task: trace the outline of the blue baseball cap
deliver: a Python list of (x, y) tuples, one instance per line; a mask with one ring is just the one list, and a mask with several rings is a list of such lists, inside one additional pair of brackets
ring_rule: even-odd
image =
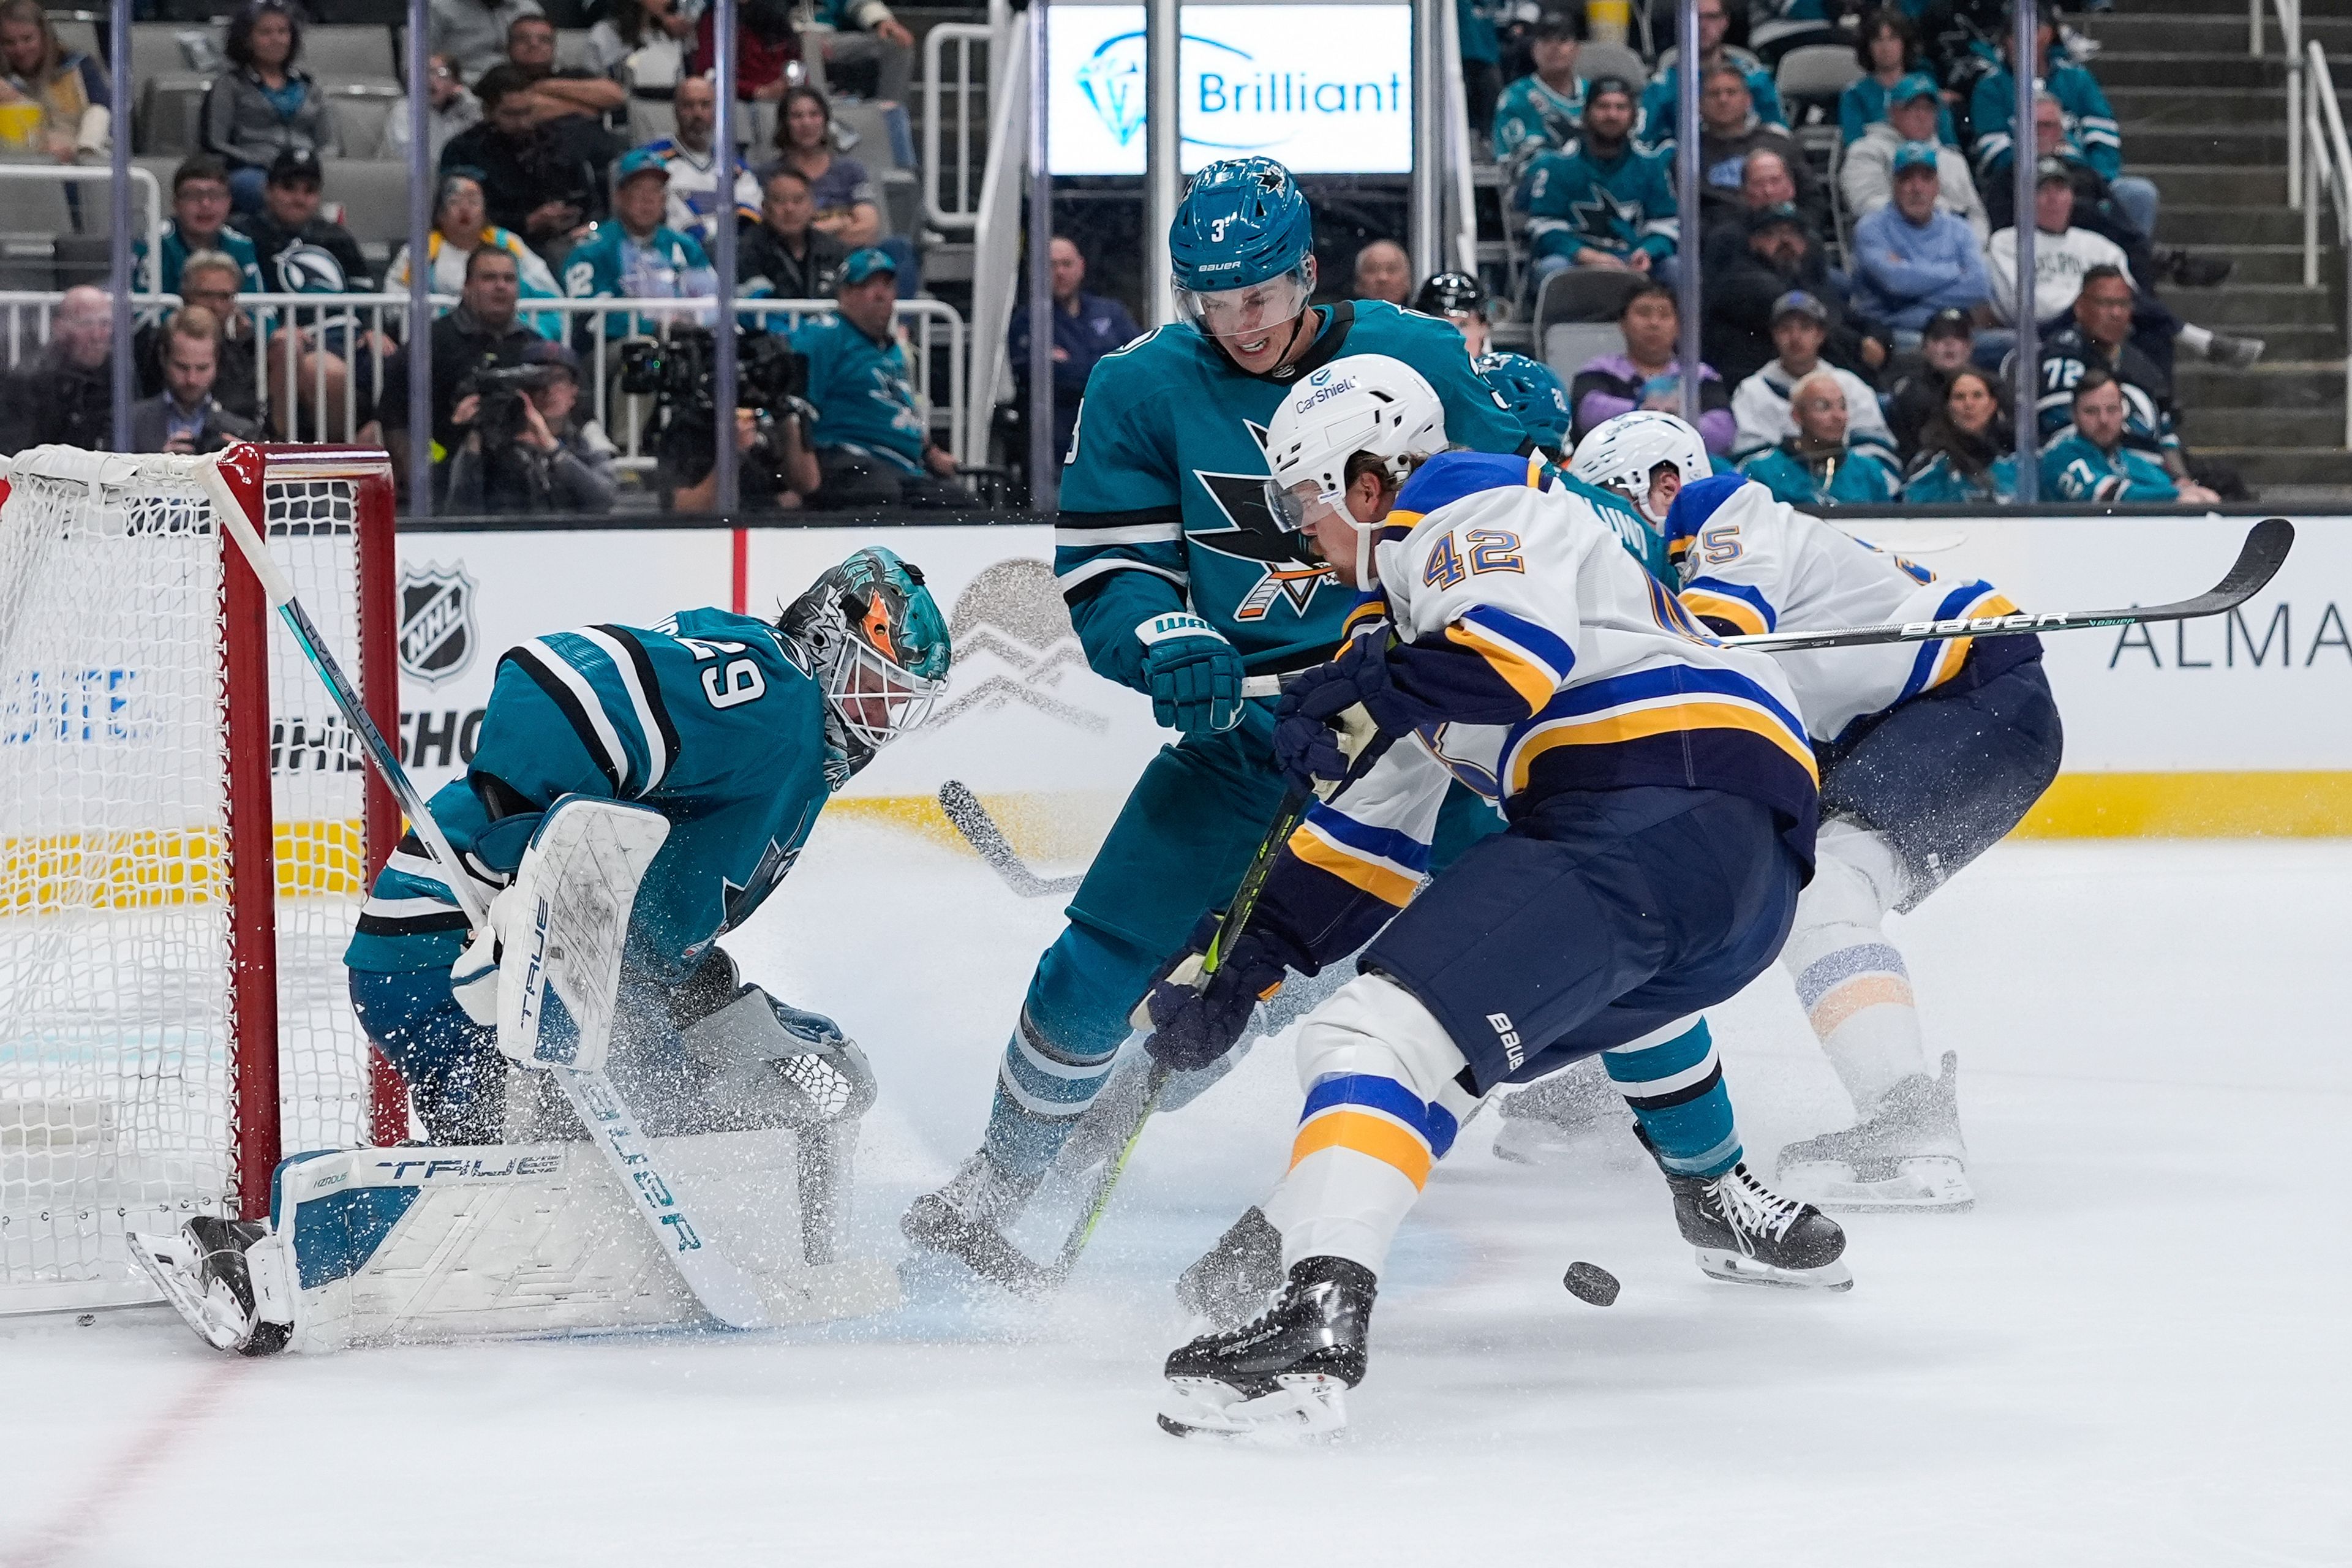
[(1897, 177), (1909, 169), (1924, 168), (1932, 173), (1937, 172), (1939, 153), (1936, 143), (1926, 142), (1909, 142), (1901, 145), (1893, 155), (1893, 172)]
[(839, 280), (842, 285), (862, 284), (878, 273), (887, 273), (895, 278), (898, 271), (897, 264), (887, 252), (877, 247), (867, 247), (853, 252), (844, 263)]
[(1922, 97), (1936, 98), (1939, 96), (1939, 90), (1933, 78), (1924, 72), (1915, 71), (1899, 79), (1888, 95), (1889, 104), (1899, 105), (1914, 101)]
[(614, 166), (613, 185), (617, 190), (634, 177), (643, 174), (657, 174), (667, 181), (670, 175), (666, 161), (660, 154), (646, 148), (637, 148), (624, 153)]

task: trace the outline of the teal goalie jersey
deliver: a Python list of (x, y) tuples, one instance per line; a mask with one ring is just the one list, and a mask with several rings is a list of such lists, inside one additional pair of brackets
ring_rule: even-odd
[(1243, 373), (1192, 325), (1164, 326), (1100, 361), (1090, 378), (1061, 486), (1055, 568), (1079, 636), (1097, 672), (1137, 685), (1142, 651), (1134, 628), (1152, 616), (1184, 607), (1208, 620), (1236, 647), (1252, 672), (1282, 672), (1321, 661), (1335, 649), (1352, 597), (1318, 563), (1301, 559), (1264, 503), (1265, 429), (1280, 400), (1344, 354), (1385, 353), (1413, 366), (1441, 395), (1452, 444), (1496, 454), (1528, 449), (1518, 423), (1473, 370), (1460, 334), (1448, 323), (1380, 302), (1354, 301), (1321, 309), (1322, 329), (1311, 349), (1279, 380)]
[[(487, 900), (501, 887), (521, 844), (510, 830), (503, 856), (492, 844), (492, 816), (530, 818), (566, 794), (630, 801), (662, 811), (672, 829), (638, 891), (624, 958), (634, 968), (662, 978), (681, 979), (719, 935), (746, 920), (792, 867), (845, 764), (828, 761), (822, 695), (797, 647), (766, 621), (713, 609), (685, 611), (650, 629), (600, 625), (534, 637), (502, 656), (467, 777), (442, 787), (429, 805)], [(397, 972), (449, 964), (459, 953), (466, 928), (444, 874), (410, 833), (377, 879), (345, 960), (355, 970)]]

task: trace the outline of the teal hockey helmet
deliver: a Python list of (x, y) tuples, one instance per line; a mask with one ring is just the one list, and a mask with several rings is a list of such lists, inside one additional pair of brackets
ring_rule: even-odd
[(1547, 452), (1562, 451), (1574, 420), (1567, 390), (1549, 365), (1518, 353), (1497, 352), (1479, 355), (1472, 363), (1482, 381), (1503, 400), (1528, 436)]
[(808, 656), (852, 770), (863, 766), (883, 745), (924, 722), (946, 688), (951, 658), (950, 630), (919, 569), (885, 548), (869, 545), (827, 571), (786, 609), (778, 625)]
[(1252, 156), (1213, 163), (1192, 178), (1169, 230), (1177, 304), (1184, 317), (1213, 335), (1223, 336), (1251, 326), (1276, 326), (1305, 312), (1314, 289), (1312, 213), (1286, 167), (1269, 158)]

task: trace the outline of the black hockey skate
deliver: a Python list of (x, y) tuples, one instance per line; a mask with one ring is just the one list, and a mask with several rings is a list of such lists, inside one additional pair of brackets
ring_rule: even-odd
[(901, 1220), (901, 1232), (918, 1247), (960, 1260), (977, 1276), (1019, 1294), (1042, 1294), (1056, 1283), (1052, 1270), (1024, 1255), (1003, 1233), (1001, 1224), (1017, 1215), (1037, 1185), (1035, 1180), (1024, 1181), (997, 1168), (983, 1151), (977, 1151), (941, 1189), (917, 1197)]
[(271, 1354), (284, 1348), (291, 1335), (291, 1323), (261, 1320), (247, 1251), (269, 1234), (266, 1223), (199, 1215), (185, 1221), (177, 1236), (163, 1237), (133, 1233), (127, 1237), (128, 1252), (156, 1285), (167, 1301), (198, 1334), (218, 1349), (250, 1355)]
[(1360, 1265), (1328, 1255), (1303, 1258), (1292, 1266), (1280, 1298), (1263, 1315), (1242, 1328), (1201, 1337), (1171, 1353), (1163, 1368), (1171, 1388), (1158, 1423), (1172, 1435), (1294, 1438), (1334, 1436), (1346, 1426), (1345, 1394), (1366, 1374), (1369, 1318), (1376, 1294), (1376, 1278)]
[(1236, 1329), (1267, 1307), (1269, 1299), (1283, 1284), (1280, 1235), (1255, 1205), (1248, 1209), (1202, 1257), (1184, 1270), (1176, 1286), (1179, 1302), (1189, 1313), (1207, 1320), (1214, 1331)]
[(1742, 1162), (1722, 1175), (1711, 1179), (1668, 1174), (1677, 1224), (1685, 1238), (1694, 1246), (1701, 1269), (1714, 1279), (1788, 1288), (1843, 1290), (1852, 1288), (1852, 1274), (1841, 1259), (1845, 1241), (1843, 1228), (1813, 1206), (1779, 1196), (1756, 1179)]

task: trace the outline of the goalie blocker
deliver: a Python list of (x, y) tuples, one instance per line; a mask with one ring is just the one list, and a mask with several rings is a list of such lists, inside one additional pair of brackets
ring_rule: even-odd
[[(928, 711), (949, 667), (947, 630), (919, 574), (886, 551), (867, 548), (827, 573), (774, 625), (715, 610), (687, 611), (649, 630), (604, 626), (539, 637), (502, 658), (474, 762), (421, 816), (449, 840), (448, 872), (411, 836), (380, 876), (348, 954), (354, 1006), (371, 1037), (408, 1079), (418, 1119), (449, 1155), (362, 1151), (281, 1166), (269, 1223), (203, 1221), (171, 1237), (140, 1237), (133, 1253), (208, 1342), (244, 1351), (688, 1321), (701, 1310), (740, 1326), (878, 1309), (896, 1298), (880, 1275), (832, 1262), (833, 1231), (857, 1121), (875, 1096), (865, 1058), (832, 1023), (741, 984), (716, 939), (750, 916), (787, 873), (831, 791)], [(796, 1215), (777, 1234), (719, 1235), (725, 1226)], [(494, 893), (500, 907), (467, 941), (468, 915)], [(789, 1169), (789, 1204), (762, 1184)]]

